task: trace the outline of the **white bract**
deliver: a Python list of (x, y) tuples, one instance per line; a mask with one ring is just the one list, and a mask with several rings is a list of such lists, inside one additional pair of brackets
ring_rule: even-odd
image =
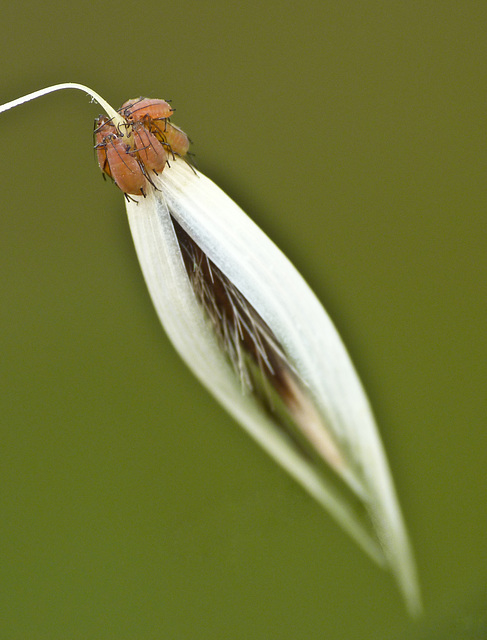
[[(127, 201), (128, 218), (137, 253), (151, 297), (163, 326), (179, 353), (198, 378), (259, 444), (285, 468), (343, 527), (375, 561), (393, 572), (411, 613), (418, 614), (421, 608), (415, 565), (387, 463), (368, 401), (342, 341), (316, 296), (286, 257), (234, 202), (210, 180), (178, 158), (173, 158), (160, 175), (152, 177), (153, 185), (148, 185), (146, 197), (136, 197)], [(274, 345), (282, 363), (283, 401), (287, 415), (314, 455), (309, 455), (290, 435), (279, 415), (271, 410), (272, 401), (264, 400), (255, 393), (255, 384), (246, 384), (248, 355), (239, 322), (248, 329), (249, 319), (255, 317), (268, 334), (268, 344)], [(181, 238), (175, 227), (176, 222), (205, 258), (209, 269), (205, 286), (211, 290), (214, 271), (230, 289), (230, 307), (236, 299), (238, 308), (231, 311), (236, 335), (227, 337), (235, 354), (232, 360), (195, 289), (184, 260)], [(91, 94), (106, 110), (110, 117), (119, 119), (120, 115), (89, 89), (69, 83), (45, 89), (0, 107), (1, 111), (59, 88), (79, 88)], [(260, 377), (273, 379), (272, 365), (260, 365)], [(253, 339), (264, 360), (272, 350), (259, 347), (260, 339), (255, 329)], [(228, 328), (216, 304), (216, 322), (225, 332)], [(333, 472), (324, 473), (319, 461), (324, 461)], [(243, 319), (241, 309), (250, 311)]]

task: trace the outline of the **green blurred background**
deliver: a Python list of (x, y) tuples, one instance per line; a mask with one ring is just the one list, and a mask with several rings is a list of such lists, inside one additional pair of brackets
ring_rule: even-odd
[(249, 439), (188, 373), (161, 330), (137, 264), (119, 191), (102, 180), (92, 152), (92, 121), (101, 110), (79, 91), (53, 94), (0, 116), (3, 196), (0, 219), (1, 463), (1, 639), (246, 639), (487, 638), (486, 465), (486, 204), (487, 4), (467, 1), (357, 2), (214, 2), (71, 4), (48, 1), (44, 3), (14, 2), (3, 7), (1, 102), (57, 82), (74, 81), (90, 85), (116, 107), (139, 94), (174, 100), (175, 120), (193, 139), (198, 166), (235, 198), (293, 260), (325, 304), (347, 344), (375, 408), (418, 559), (427, 613), (417, 622), (409, 621), (390, 577), (378, 570), (315, 503)]

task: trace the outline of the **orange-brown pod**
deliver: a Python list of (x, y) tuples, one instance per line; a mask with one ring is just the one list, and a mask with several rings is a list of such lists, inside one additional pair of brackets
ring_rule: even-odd
[(167, 154), (161, 142), (149, 131), (141, 124), (134, 126), (134, 133), (135, 147), (139, 161), (141, 162), (145, 169), (152, 170), (157, 173), (162, 172), (167, 162)]

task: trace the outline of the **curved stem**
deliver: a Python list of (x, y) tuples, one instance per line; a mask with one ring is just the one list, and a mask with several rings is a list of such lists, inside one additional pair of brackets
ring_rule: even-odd
[(112, 118), (113, 122), (116, 126), (125, 124), (125, 122), (121, 115), (115, 110), (97, 93), (91, 89), (81, 84), (75, 83), (61, 83), (44, 88), (21, 97), (6, 103), (0, 106), (0, 113), (29, 101), (56, 91), (66, 89), (77, 89), (83, 91), (91, 96), (93, 100), (97, 102), (105, 111), (110, 118)]

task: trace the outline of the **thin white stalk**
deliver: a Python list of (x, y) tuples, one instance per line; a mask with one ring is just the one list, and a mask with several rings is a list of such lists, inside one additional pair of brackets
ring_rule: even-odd
[(80, 90), (86, 93), (103, 108), (109, 117), (112, 118), (115, 125), (120, 124), (120, 125), (124, 124), (124, 120), (99, 94), (88, 87), (77, 83), (62, 83), (47, 87), (25, 95), (0, 106), (0, 113), (3, 112), (27, 102), (56, 91), (67, 89), (75, 89)]

